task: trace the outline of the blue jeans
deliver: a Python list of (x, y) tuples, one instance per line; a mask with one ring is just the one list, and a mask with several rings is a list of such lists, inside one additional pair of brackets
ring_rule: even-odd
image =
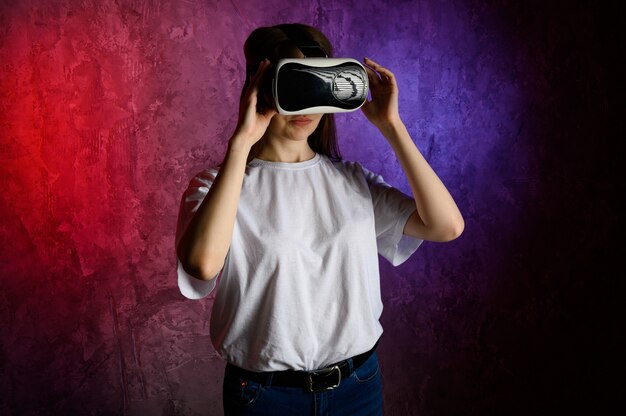
[[(224, 377), (223, 392), (223, 401), (225, 416), (253, 416), (270, 415), (288, 416), (292, 415), (303, 416), (377, 416), (382, 415), (382, 397), (381, 380), (377, 356), (374, 352), (360, 367), (354, 370), (348, 378), (342, 379), (339, 386), (332, 390), (310, 393), (305, 388), (295, 387), (271, 386), (271, 380), (267, 383), (260, 383), (250, 380), (246, 380), (237, 375), (231, 374), (227, 370)], [(351, 359), (348, 364), (352, 366)]]

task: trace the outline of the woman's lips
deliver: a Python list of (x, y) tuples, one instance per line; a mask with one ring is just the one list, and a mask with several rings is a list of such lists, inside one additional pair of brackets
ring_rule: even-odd
[(290, 120), (290, 123), (292, 123), (297, 126), (305, 126), (311, 123), (312, 121), (313, 120), (307, 117), (297, 117), (295, 118)]

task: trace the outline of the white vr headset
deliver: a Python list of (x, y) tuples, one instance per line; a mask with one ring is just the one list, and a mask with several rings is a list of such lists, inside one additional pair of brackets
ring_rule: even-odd
[(277, 25), (289, 37), (304, 54), (305, 58), (287, 59), (280, 59), (275, 66), (272, 82), (272, 91), (273, 103), (277, 111), (283, 115), (298, 115), (322, 113), (335, 113), (355, 111), (365, 103), (368, 95), (368, 77), (364, 66), (356, 60), (348, 58), (329, 58), (318, 43), (310, 39), (298, 29), (289, 25)]

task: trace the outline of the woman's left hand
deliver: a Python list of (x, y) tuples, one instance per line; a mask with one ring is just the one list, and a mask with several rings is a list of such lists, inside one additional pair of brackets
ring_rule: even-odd
[(371, 100), (365, 102), (361, 109), (369, 121), (379, 128), (400, 122), (398, 106), (398, 88), (394, 74), (389, 70), (385, 68), (368, 58), (364, 58), (365, 68), (368, 75), (369, 85), (371, 96)]

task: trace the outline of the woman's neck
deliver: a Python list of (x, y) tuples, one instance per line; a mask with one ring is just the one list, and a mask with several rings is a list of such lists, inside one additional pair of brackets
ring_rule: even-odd
[(315, 155), (315, 153), (310, 147), (307, 142), (295, 142), (282, 144), (278, 146), (274, 143), (270, 141), (265, 144), (256, 157), (262, 160), (274, 162), (293, 163), (301, 162), (312, 159)]

